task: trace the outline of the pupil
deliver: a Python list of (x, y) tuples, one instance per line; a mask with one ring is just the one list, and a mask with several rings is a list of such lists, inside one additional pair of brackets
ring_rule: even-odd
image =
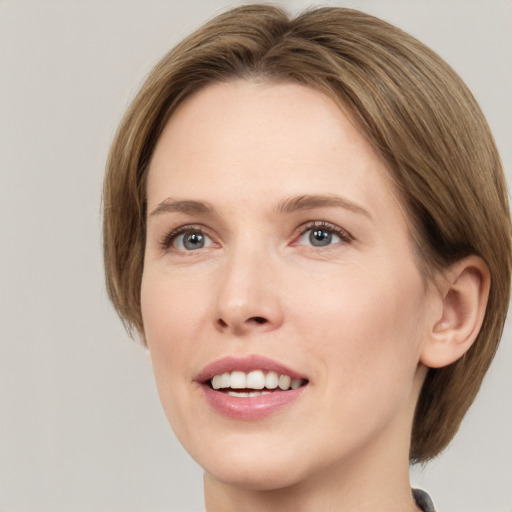
[(200, 233), (194, 233), (187, 235), (184, 239), (184, 247), (187, 249), (195, 249), (202, 248), (204, 245), (204, 236)]
[(313, 230), (310, 234), (310, 241), (312, 245), (317, 246), (324, 246), (329, 245), (332, 239), (332, 235), (330, 232), (323, 230)]

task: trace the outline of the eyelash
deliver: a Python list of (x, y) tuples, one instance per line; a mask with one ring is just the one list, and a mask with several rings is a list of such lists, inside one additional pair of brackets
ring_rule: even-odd
[(173, 230), (164, 236), (160, 243), (161, 248), (165, 251), (169, 250), (177, 237), (188, 232), (192, 232), (197, 233), (208, 236), (204, 229), (202, 227), (195, 225), (185, 225), (177, 228)]
[[(304, 224), (297, 229), (298, 236), (295, 237), (296, 240), (309, 231), (316, 228), (317, 230), (319, 228), (339, 236), (343, 243), (349, 244), (354, 240), (353, 236), (345, 230), (335, 225), (325, 221), (311, 221)], [(209, 236), (201, 226), (195, 225), (184, 225), (173, 230), (164, 236), (160, 243), (161, 248), (165, 251), (168, 251), (179, 236), (189, 232), (193, 232), (207, 236)]]
[(337, 235), (341, 239), (343, 243), (349, 244), (355, 239), (350, 233), (336, 225), (330, 223), (325, 221), (310, 221), (303, 225), (298, 228), (299, 237), (312, 230), (312, 229), (319, 228), (329, 232)]

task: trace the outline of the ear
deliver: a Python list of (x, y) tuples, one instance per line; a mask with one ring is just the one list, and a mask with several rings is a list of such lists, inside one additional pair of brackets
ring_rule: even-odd
[(485, 314), (490, 288), (490, 275), (487, 265), (479, 256), (470, 256), (455, 263), (445, 272), (439, 284), (442, 300), (442, 313), (440, 318), (436, 318), (429, 330), (428, 337), (422, 351), (420, 360), (426, 367), (437, 368), (449, 365), (459, 359), (471, 346), (479, 333)]

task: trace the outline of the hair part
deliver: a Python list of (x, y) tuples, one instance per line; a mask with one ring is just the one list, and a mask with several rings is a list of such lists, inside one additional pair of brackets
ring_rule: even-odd
[(467, 255), (478, 255), (487, 263), (491, 276), (491, 290), (484, 322), (475, 344), (461, 359), (447, 367), (429, 370), (417, 406), (412, 433), (410, 456), (413, 462), (425, 461), (439, 454), (452, 439), (475, 396), (497, 348), (509, 303), (511, 258), (509, 209), (504, 175), (494, 140), (479, 106), (461, 79), (438, 55), (411, 36), (384, 21), (355, 10), (325, 7), (307, 11), (294, 18), (276, 6), (258, 4), (235, 8), (213, 19), (169, 52), (153, 69), (123, 118), (112, 145), (107, 164), (104, 191), (104, 251), (107, 291), (127, 330), (145, 336), (140, 304), (140, 290), (144, 259), (147, 173), (151, 156), (165, 124), (179, 104), (203, 87), (240, 78), (295, 82), (324, 92), (352, 117), (388, 167), (409, 221), (421, 269), (429, 277)]

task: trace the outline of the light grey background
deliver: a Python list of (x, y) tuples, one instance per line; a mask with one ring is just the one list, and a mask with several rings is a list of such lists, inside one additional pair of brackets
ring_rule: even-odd
[[(147, 352), (128, 339), (107, 300), (103, 284), (100, 238), (100, 200), (104, 162), (117, 122), (149, 70), (163, 53), (205, 20), (237, 1), (151, 1), (108, 0), (100, 2), (0, 0), (0, 511), (5, 512), (85, 512), (198, 511), (202, 509), (202, 474), (173, 437), (158, 403)], [(448, 1), (434, 0), (350, 0), (324, 3), (356, 7), (382, 17), (409, 31), (439, 52), (462, 75), (479, 100), (495, 134), (510, 181), (512, 167), (512, 2), (508, 0)], [(424, 469), (413, 469), (413, 482), (430, 490), (440, 512), (512, 512), (512, 332), (509, 324), (493, 367), (457, 438), (443, 456)], [(317, 2), (280, 2), (294, 10)]]

